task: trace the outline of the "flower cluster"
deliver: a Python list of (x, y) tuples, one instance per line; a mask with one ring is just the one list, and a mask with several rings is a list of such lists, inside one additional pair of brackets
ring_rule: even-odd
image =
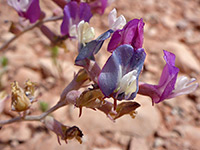
[[(139, 82), (139, 77), (143, 67), (146, 55), (145, 50), (142, 48), (144, 35), (143, 37), (144, 24), (143, 19), (134, 19), (125, 24), (126, 21), (123, 16), (117, 18), (116, 9), (110, 12), (109, 17), (110, 30), (107, 31), (101, 35), (95, 40), (88, 43), (79, 50), (79, 54), (75, 60), (75, 64), (84, 67), (87, 71), (91, 78), (104, 95), (104, 99), (109, 98), (114, 98), (114, 109), (118, 108), (117, 107), (117, 101), (126, 100), (133, 100), (137, 94), (145, 95), (151, 97), (153, 103), (158, 103), (166, 99), (172, 98), (179, 95), (188, 94), (196, 90), (198, 83), (192, 83), (196, 80), (193, 77), (191, 80), (186, 77), (177, 77), (179, 70), (175, 65), (175, 55), (172, 53), (164, 50), (164, 58), (166, 62), (158, 85), (151, 85), (147, 83)], [(107, 48), (108, 52), (111, 52), (111, 56), (107, 60), (102, 69), (99, 68), (95, 60), (95, 54), (100, 50), (102, 45), (104, 41), (111, 36), (111, 38)], [(97, 68), (96, 78), (94, 77), (94, 73), (92, 73), (92, 67)]]
[[(109, 0), (52, 0), (63, 10), (62, 22), (60, 27), (61, 35), (58, 36), (50, 30), (47, 26), (43, 25), (41, 20), (44, 19), (44, 14), (41, 10), (39, 4), (39, 0), (7, 0), (8, 4), (14, 8), (18, 12), (19, 16), (30, 21), (30, 23), (34, 23), (39, 20), (38, 25), (42, 33), (46, 35), (54, 46), (63, 42), (66, 38), (78, 40), (78, 46), (77, 50), (78, 54), (75, 60), (75, 65), (82, 67), (67, 87), (63, 91), (57, 104), (39, 117), (26, 117), (26, 113), (21, 117), (28, 120), (38, 120), (44, 123), (45, 126), (56, 134), (60, 144), (60, 138), (65, 141), (75, 138), (81, 143), (83, 134), (81, 130), (75, 126), (72, 127), (64, 125), (52, 117), (46, 115), (65, 105), (71, 104), (80, 109), (80, 116), (81, 116), (83, 106), (90, 109), (102, 111), (108, 117), (113, 121), (125, 115), (129, 115), (134, 119), (136, 115), (136, 109), (141, 105), (134, 100), (137, 94), (148, 96), (152, 99), (152, 103), (159, 103), (166, 99), (169, 99), (181, 95), (191, 93), (197, 89), (199, 83), (194, 83), (195, 79), (188, 79), (186, 76), (178, 77), (179, 70), (175, 65), (175, 54), (164, 50), (164, 59), (166, 63), (163, 69), (158, 85), (153, 85), (146, 83), (140, 81), (140, 76), (142, 72), (146, 56), (147, 55), (143, 47), (144, 33), (144, 23), (142, 18), (138, 19), (133, 19), (127, 22), (123, 15), (117, 16), (117, 12), (115, 8), (109, 13), (108, 20), (109, 28), (95, 39), (95, 29), (89, 25), (90, 20), (95, 13), (102, 15), (109, 4)], [(12, 102), (11, 104), (12, 110), (19, 112), (27, 112), (35, 100), (35, 83), (28, 80), (25, 85), (25, 88), (21, 88), (16, 81), (12, 83)], [(97, 53), (101, 50), (105, 40), (109, 40), (107, 50), (110, 56), (101, 68), (95, 58)], [(3, 107), (7, 97), (0, 95), (0, 112), (3, 111)], [(84, 90), (78, 90), (83, 87), (88, 87)], [(87, 81), (87, 85), (83, 83)], [(41, 17), (43, 13), (43, 18)]]

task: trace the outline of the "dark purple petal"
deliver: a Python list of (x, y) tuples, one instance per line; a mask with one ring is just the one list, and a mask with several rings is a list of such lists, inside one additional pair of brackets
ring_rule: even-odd
[(64, 35), (68, 35), (69, 33), (70, 27), (75, 24), (76, 25), (78, 25), (79, 22), (83, 20), (86, 22), (90, 22), (89, 21), (92, 16), (91, 10), (88, 4), (86, 3), (82, 3), (78, 4), (77, 2), (73, 1), (71, 2), (69, 2), (64, 8), (64, 14), (63, 21), (61, 25), (61, 34)]
[(80, 3), (80, 8), (79, 12), (80, 20), (84, 20), (85, 22), (89, 22), (89, 21), (92, 16), (91, 10), (90, 6), (86, 3)]
[(121, 41), (122, 37), (121, 39), (122, 36), (120, 32), (120, 30), (116, 30), (113, 34), (111, 39), (110, 40), (109, 44), (108, 45), (108, 50), (109, 52), (113, 52), (116, 48), (116, 47), (120, 46)]
[(144, 23), (142, 19), (133, 19), (126, 24), (122, 30), (119, 30), (115, 31), (108, 45), (108, 51), (112, 52), (115, 49), (120, 45), (127, 44), (133, 45), (131, 46), (135, 49), (137, 49), (142, 48), (143, 42), (143, 29)]
[(95, 54), (99, 51), (103, 44), (106, 39), (108, 39), (113, 31), (111, 30), (109, 30), (107, 31), (101, 35), (95, 40), (93, 40), (90, 42), (86, 44), (87, 45), (83, 47), (78, 51), (80, 51), (78, 56), (77, 57), (75, 61), (75, 64), (79, 66), (85, 66), (86, 64), (85, 60), (88, 59), (94, 60), (94, 54)]
[(64, 35), (68, 35), (69, 34), (70, 22), (70, 16), (71, 18), (70, 14), (69, 7), (66, 5), (64, 9), (64, 14), (63, 21), (61, 25), (61, 34)]
[[(98, 82), (99, 86), (103, 93), (106, 97), (114, 96), (115, 98), (119, 100), (126, 99), (133, 99), (135, 96), (138, 90), (138, 78), (142, 68), (146, 54), (145, 55), (144, 49), (140, 49), (136, 51), (134, 50), (132, 46), (128, 45), (121, 45), (115, 50), (114, 50), (112, 54), (107, 61), (102, 70), (99, 76)], [(135, 92), (134, 90), (130, 97), (126, 98), (126, 95), (123, 93), (118, 93), (114, 92), (116, 89), (122, 77), (133, 70), (135, 70), (137, 71), (137, 75), (136, 84), (137, 88)]]
[[(79, 4), (78, 6), (77, 2), (70, 2), (65, 6), (68, 6), (68, 9), (70, 16), (73, 20), (73, 21), (76, 20), (77, 15), (80, 15), (78, 14)], [(65, 11), (65, 10), (64, 9), (64, 11)]]
[(140, 85), (139, 95), (140, 94), (150, 96), (152, 99), (153, 103), (158, 103), (164, 100), (165, 98), (166, 100), (175, 88), (175, 85), (177, 77), (179, 70), (178, 68), (174, 66), (175, 64), (175, 55), (172, 53), (165, 51), (164, 52), (164, 58), (166, 62), (166, 64), (163, 69), (162, 74), (160, 78), (159, 84), (157, 85), (153, 85), (147, 84), (145, 83)]
[(33, 0), (30, 5), (26, 12), (26, 18), (29, 19), (30, 23), (33, 23), (37, 21), (40, 17), (41, 12), (39, 4), (39, 0)]

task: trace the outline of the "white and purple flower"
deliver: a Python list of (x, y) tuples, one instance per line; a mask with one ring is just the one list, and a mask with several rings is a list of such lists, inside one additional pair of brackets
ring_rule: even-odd
[(122, 99), (129, 100), (134, 99), (138, 91), (138, 81), (139, 75), (142, 69), (146, 55), (144, 51), (145, 50), (141, 48), (136, 50), (130, 45), (126, 44), (120, 46), (114, 50), (112, 54), (107, 61), (102, 70), (99, 76), (98, 80), (98, 84), (101, 90), (106, 97), (112, 97), (117, 100), (124, 100)]
[(167, 51), (164, 51), (164, 58), (166, 62), (166, 64), (163, 69), (161, 77), (158, 85), (153, 85), (145, 83), (141, 83), (139, 87), (139, 92), (137, 93), (151, 97), (153, 103), (158, 103), (166, 99), (172, 98), (180, 95), (187, 94), (188, 94), (196, 90), (198, 86), (198, 83), (192, 83), (196, 80), (193, 78), (190, 80), (186, 77), (185, 76), (177, 78), (179, 71), (180, 70), (176, 67), (175, 66), (175, 56), (174, 54)]
[(18, 12), (19, 16), (27, 19), (31, 22), (29, 23), (35, 23), (40, 17), (41, 12), (39, 4), (39, 0), (7, 0), (8, 4), (11, 6)]
[(69, 2), (64, 8), (64, 16), (63, 21), (61, 25), (61, 31), (62, 35), (67, 35), (71, 37), (72, 37), (74, 36), (74, 32), (73, 32), (76, 27), (77, 29), (77, 25), (83, 20), (85, 22), (89, 22), (89, 21), (92, 16), (91, 10), (89, 5), (86, 3), (82, 3), (78, 4), (77, 2), (73, 1), (71, 2)]

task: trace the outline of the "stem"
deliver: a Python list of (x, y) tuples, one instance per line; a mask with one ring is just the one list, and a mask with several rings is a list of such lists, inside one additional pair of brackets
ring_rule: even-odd
[(7, 125), (5, 124), (10, 124), (15, 122), (24, 121), (40, 121), (44, 118), (51, 113), (55, 111), (61, 107), (65, 106), (66, 105), (65, 101), (60, 102), (60, 100), (58, 103), (47, 111), (41, 114), (42, 115), (32, 116), (25, 116), (24, 118), (20, 117), (16, 117), (9, 120), (6, 120), (0, 121), (0, 126)]
[(46, 116), (55, 111), (61, 107), (68, 105), (68, 99), (66, 97), (67, 93), (73, 90), (79, 89), (82, 85), (88, 78), (89, 77), (85, 76), (86, 73), (82, 68), (75, 76), (74, 78), (63, 91), (61, 95), (60, 99), (56, 105), (51, 108), (47, 111), (41, 114), (42, 115), (33, 116), (27, 115), (29, 116), (21, 117), (16, 117), (9, 120), (0, 120), (0, 126), (1, 126), (12, 123), (22, 121), (40, 121), (46, 117)]
[(1, 46), (0, 49), (0, 51), (2, 51), (6, 49), (12, 42), (25, 33), (35, 28), (36, 27), (37, 27), (47, 22), (55, 21), (59, 20), (63, 18), (63, 16), (55, 16), (57, 17), (53, 17), (47, 18), (43, 20), (39, 21), (36, 23), (32, 25), (31, 25), (23, 30), (23, 31), (16, 35), (15, 35)]

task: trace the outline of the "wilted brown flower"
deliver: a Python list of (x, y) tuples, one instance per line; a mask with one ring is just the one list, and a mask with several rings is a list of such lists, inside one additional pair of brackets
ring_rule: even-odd
[(25, 94), (23, 90), (18, 84), (19, 83), (15, 81), (11, 84), (12, 92), (12, 101), (11, 106), (13, 111), (17, 111), (19, 112), (24, 111), (30, 108), (31, 104), (30, 100), (29, 99)]
[(58, 143), (61, 144), (60, 142), (60, 138), (66, 142), (67, 144), (67, 140), (70, 140), (74, 138), (78, 140), (81, 144), (82, 143), (82, 139), (81, 139), (83, 135), (82, 131), (77, 127), (75, 126), (69, 127), (71, 126), (66, 126), (62, 124), (56, 120), (52, 117), (51, 116), (47, 116), (44, 120), (44, 123), (47, 128), (52, 131), (56, 134), (58, 139)]

